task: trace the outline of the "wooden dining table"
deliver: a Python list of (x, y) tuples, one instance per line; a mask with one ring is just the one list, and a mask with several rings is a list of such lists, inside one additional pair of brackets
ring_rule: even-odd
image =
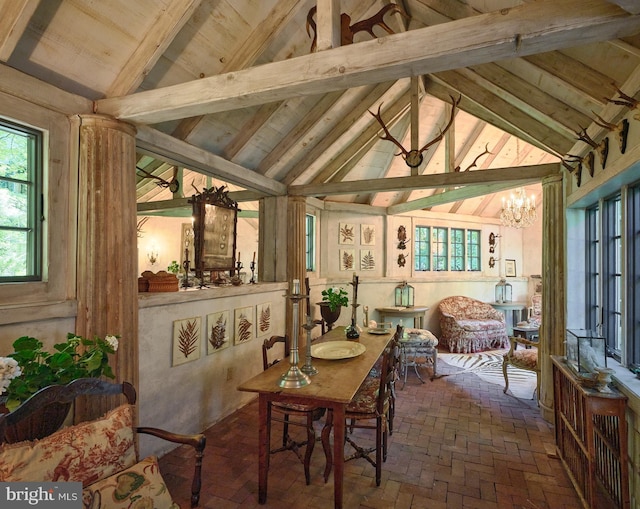
[[(282, 375), (287, 372), (290, 366), (289, 360), (284, 360), (239, 385), (238, 390), (248, 392), (255, 392), (259, 394), (259, 504), (266, 504), (270, 442), (271, 438), (267, 426), (270, 402), (282, 402), (306, 404), (333, 409), (335, 424), (344, 422), (346, 408), (392, 338), (395, 331), (391, 329), (387, 334), (374, 334), (364, 330), (360, 335), (359, 342), (366, 347), (365, 351), (355, 357), (338, 359), (327, 359), (313, 358), (313, 365), (319, 372), (310, 378), (310, 384), (299, 388), (281, 388), (278, 383)], [(344, 426), (337, 425), (333, 427), (334, 435), (333, 468), (335, 509), (341, 509), (343, 504), (344, 447), (345, 431)], [(313, 346), (330, 341), (346, 341), (344, 326), (333, 329), (313, 342)], [(299, 367), (304, 366), (306, 350), (301, 348)]]

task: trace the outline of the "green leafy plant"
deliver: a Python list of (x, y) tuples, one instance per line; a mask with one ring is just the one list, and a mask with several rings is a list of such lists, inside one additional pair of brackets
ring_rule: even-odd
[(11, 412), (37, 391), (50, 385), (61, 385), (78, 378), (88, 378), (104, 376), (114, 378), (113, 372), (109, 364), (108, 354), (114, 354), (118, 347), (118, 336), (108, 335), (103, 339), (96, 336), (92, 340), (69, 333), (66, 342), (53, 345), (54, 354), (43, 350), (43, 343), (36, 338), (25, 336), (18, 338), (13, 344), (14, 351), (6, 358), (0, 358), (0, 395), (6, 390), (5, 405)]
[(329, 288), (322, 291), (322, 302), (327, 302), (329, 307), (332, 312), (336, 310), (340, 306), (348, 306), (348, 295), (346, 291), (342, 288)]
[(173, 260), (167, 268), (167, 271), (171, 273), (176, 274), (179, 272), (180, 268), (176, 260)]

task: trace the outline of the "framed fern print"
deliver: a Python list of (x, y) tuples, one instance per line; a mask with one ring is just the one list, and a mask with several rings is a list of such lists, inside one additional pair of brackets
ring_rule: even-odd
[(234, 318), (234, 344), (237, 345), (241, 343), (244, 343), (252, 339), (254, 334), (254, 328), (253, 307), (244, 307), (235, 309)]
[(339, 249), (339, 256), (340, 270), (353, 270), (355, 267), (355, 249)]
[(375, 261), (374, 252), (371, 250), (360, 250), (360, 270), (364, 271), (369, 270), (375, 270)]
[(272, 332), (272, 317), (271, 302), (267, 303), (259, 304), (256, 307), (256, 336), (258, 337), (268, 335)]
[(360, 244), (364, 246), (370, 246), (375, 245), (376, 240), (376, 236), (375, 225), (367, 224), (362, 224), (361, 227)]
[(339, 244), (344, 245), (351, 245), (355, 243), (355, 224), (345, 223), (339, 223)]
[(229, 310), (207, 314), (207, 354), (218, 352), (230, 346), (230, 337), (231, 325), (229, 319)]
[(172, 366), (177, 366), (200, 358), (201, 342), (201, 316), (177, 320), (176, 319), (173, 323)]

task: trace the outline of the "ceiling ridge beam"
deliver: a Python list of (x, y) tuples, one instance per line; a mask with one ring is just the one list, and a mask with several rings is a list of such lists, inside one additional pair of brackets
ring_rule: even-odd
[(536, 2), (438, 25), (391, 35), (381, 38), (180, 84), (120, 97), (107, 98), (94, 101), (95, 112), (111, 115), (118, 119), (148, 124), (247, 107), (280, 100), (297, 95), (308, 95), (394, 80), (414, 74), (425, 74), (475, 65), (501, 59), (540, 53), (575, 45), (609, 40), (635, 34), (640, 30), (640, 15), (630, 15), (618, 7), (598, 0), (566, 0), (562, 2)]
[(380, 191), (395, 191), (407, 189), (431, 189), (443, 187), (451, 187), (496, 182), (527, 180), (538, 181), (545, 177), (560, 174), (561, 163), (547, 163), (536, 165), (490, 169), (479, 171), (460, 172), (398, 177), (391, 177), (365, 180), (306, 185), (293, 185), (288, 187), (288, 194), (292, 196), (322, 196), (352, 194), (359, 194)]

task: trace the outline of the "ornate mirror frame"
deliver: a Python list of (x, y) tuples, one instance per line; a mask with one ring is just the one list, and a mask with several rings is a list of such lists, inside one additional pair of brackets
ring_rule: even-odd
[(196, 277), (202, 280), (207, 271), (211, 280), (218, 272), (229, 271), (232, 276), (235, 270), (235, 264), (238, 204), (228, 197), (228, 190), (223, 186), (218, 188), (214, 186), (193, 196), (188, 202), (192, 204), (194, 237), (195, 269)]

